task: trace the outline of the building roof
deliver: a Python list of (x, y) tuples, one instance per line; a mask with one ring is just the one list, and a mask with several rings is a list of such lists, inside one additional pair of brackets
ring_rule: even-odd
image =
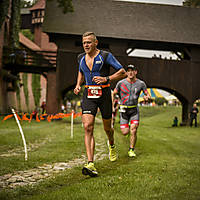
[(24, 46), (31, 50), (36, 51), (41, 51), (41, 48), (33, 42), (26, 37), (21, 33), (19, 33), (19, 42)]
[(45, 0), (38, 0), (36, 4), (32, 7), (31, 6), (30, 11), (41, 9), (45, 9), (45, 3), (46, 5)]
[(73, 0), (74, 12), (63, 14), (62, 9), (57, 6), (57, 0), (47, 1), (45, 13), (45, 17), (43, 25), (43, 30), (48, 33), (58, 33), (74, 35), (81, 35), (87, 31), (91, 31), (95, 32), (97, 36), (111, 38), (130, 39), (137, 40), (180, 43), (187, 44), (196, 44), (200, 45), (200, 8), (191, 8), (179, 6), (165, 5), (141, 3), (107, 0)]

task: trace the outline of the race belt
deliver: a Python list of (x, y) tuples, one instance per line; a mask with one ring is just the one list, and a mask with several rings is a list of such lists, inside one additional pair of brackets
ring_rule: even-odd
[(124, 108), (133, 108), (138, 106), (136, 105), (128, 106), (126, 105), (120, 105), (120, 109), (121, 107)]
[(129, 106), (125, 105), (120, 105), (120, 107), (119, 112), (124, 113), (125, 113), (127, 108), (136, 108), (138, 106), (136, 105)]
[(99, 87), (103, 88), (110, 87), (110, 84), (106, 84), (108, 85), (85, 85), (86, 88), (93, 87)]

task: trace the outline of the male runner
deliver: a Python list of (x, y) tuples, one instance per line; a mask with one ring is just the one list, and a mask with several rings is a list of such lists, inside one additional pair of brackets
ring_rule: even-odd
[[(123, 135), (127, 135), (130, 131), (130, 147), (128, 152), (128, 156), (131, 157), (135, 157), (136, 155), (134, 149), (136, 144), (137, 136), (137, 129), (139, 125), (139, 110), (137, 105), (138, 103), (138, 99), (141, 91), (143, 90), (143, 91), (145, 95), (144, 97), (145, 101), (149, 101), (147, 100), (151, 98), (147, 90), (146, 84), (141, 80), (136, 78), (137, 72), (137, 68), (133, 65), (128, 65), (127, 70), (127, 75), (128, 77), (118, 82), (113, 92), (113, 95), (119, 94), (120, 100), (120, 127)], [(130, 126), (129, 128), (129, 124), (130, 122)]]
[[(85, 84), (85, 90), (83, 95), (82, 108), (82, 121), (84, 126), (85, 134), (85, 145), (88, 159), (88, 163), (83, 167), (82, 172), (84, 175), (97, 176), (97, 171), (94, 165), (94, 156), (95, 142), (93, 134), (94, 125), (96, 113), (99, 107), (101, 113), (105, 132), (106, 132), (109, 142), (109, 157), (110, 161), (115, 161), (117, 157), (114, 142), (114, 130), (111, 126), (112, 114), (112, 103), (111, 96), (110, 81), (122, 79), (122, 78), (126, 77), (126, 73), (122, 66), (111, 53), (110, 53), (97, 49), (98, 41), (94, 33), (92, 32), (85, 32), (82, 37), (83, 46), (85, 53), (80, 55), (79, 56), (79, 69), (76, 87), (75, 86), (74, 93), (77, 94), (80, 92), (80, 87), (83, 82), (85, 77), (86, 86)], [(109, 76), (109, 71), (111, 65), (117, 72)]]

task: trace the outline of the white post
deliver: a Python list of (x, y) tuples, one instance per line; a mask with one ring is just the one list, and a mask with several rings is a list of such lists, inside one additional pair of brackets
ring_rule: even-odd
[(73, 120), (74, 114), (74, 110), (72, 110), (71, 119), (71, 138), (73, 138)]
[(28, 157), (27, 154), (27, 148), (25, 139), (22, 128), (20, 124), (17, 116), (14, 109), (12, 109), (12, 111), (13, 113), (19, 128), (22, 138), (24, 146), (25, 156), (25, 160), (26, 162)]

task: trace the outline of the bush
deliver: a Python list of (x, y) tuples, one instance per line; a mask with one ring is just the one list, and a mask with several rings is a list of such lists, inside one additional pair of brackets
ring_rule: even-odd
[(164, 105), (162, 104), (167, 103), (167, 100), (165, 98), (161, 97), (157, 98), (155, 98), (155, 103), (158, 105)]

